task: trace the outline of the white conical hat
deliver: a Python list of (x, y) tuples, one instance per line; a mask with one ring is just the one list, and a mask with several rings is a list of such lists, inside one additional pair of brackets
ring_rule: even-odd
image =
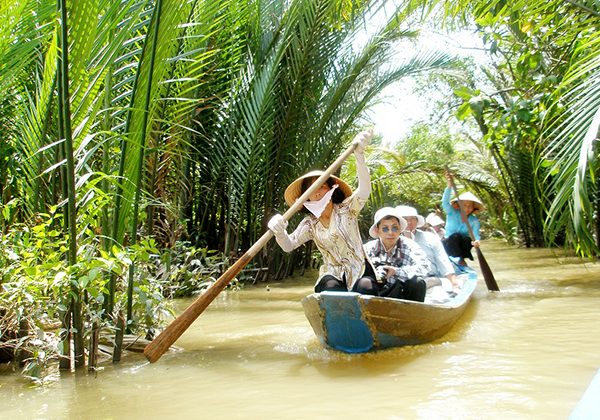
[[(466, 192), (459, 195), (458, 199), (462, 201), (469, 201), (473, 202), (474, 210), (475, 211), (480, 211), (484, 209), (484, 205), (483, 204), (475, 195), (470, 192)], [(458, 205), (458, 201), (455, 197), (450, 203)]]

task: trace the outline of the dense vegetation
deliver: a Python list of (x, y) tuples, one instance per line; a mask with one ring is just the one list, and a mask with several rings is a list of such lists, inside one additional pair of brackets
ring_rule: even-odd
[[(595, 182), (598, 128), (600, 121), (598, 7), (596, 2), (496, 2), (462, 1), (449, 4), (410, 1), (395, 5), (383, 0), (184, 0), (12, 0), (0, 4), (0, 87), (5, 94), (0, 104), (1, 237), (0, 346), (20, 351), (32, 376), (57, 350), (46, 331), (57, 327), (62, 368), (94, 366), (101, 334), (114, 333), (113, 360), (119, 360), (124, 331), (151, 336), (168, 308), (164, 298), (199, 290), (260, 236), (271, 214), (284, 211), (283, 189), (302, 172), (328, 165), (365, 121), (362, 115), (386, 87), (406, 76), (425, 74), (452, 89), (457, 117), (475, 127), (460, 135), (421, 125), (392, 151), (373, 145), (369, 154), (375, 191), (365, 214), (366, 223), (378, 205), (411, 202), (424, 212), (435, 208), (443, 185), (442, 167), (449, 162), (462, 181), (488, 200), (490, 233), (523, 240), (529, 246), (565, 244), (588, 256), (597, 255), (600, 201)], [(493, 60), (480, 78), (474, 68), (443, 53), (412, 49), (392, 56), (394, 42), (417, 38), (420, 21), (430, 15), (456, 26), (475, 24)], [(268, 267), (270, 277), (282, 278), (309, 260), (310, 248), (287, 257), (269, 246), (256, 260), (256, 267)], [(343, 175), (352, 180), (351, 161)]]

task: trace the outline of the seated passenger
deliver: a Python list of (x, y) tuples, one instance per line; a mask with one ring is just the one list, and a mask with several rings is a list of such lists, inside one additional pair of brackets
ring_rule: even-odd
[(445, 238), (444, 220), (435, 213), (433, 212), (426, 216), (425, 221), (426, 225), (432, 233), (434, 233), (441, 239)]
[(431, 267), (424, 253), (414, 241), (401, 236), (401, 232), (406, 228), (406, 222), (393, 207), (384, 207), (375, 213), (374, 222), (369, 231), (370, 236), (375, 239), (364, 244), (365, 251), (375, 270), (377, 278), (386, 281), (380, 292), (380, 296), (397, 298), (423, 302), (426, 294), (426, 285), (424, 278), (431, 272)]
[[(406, 206), (398, 206), (396, 208), (401, 216), (407, 221), (407, 228), (403, 234), (412, 239), (422, 248), (433, 268), (433, 276), (441, 278), (448, 278), (452, 283), (452, 285), (458, 285), (458, 277), (439, 237), (431, 232), (422, 231), (416, 228), (423, 227), (425, 223), (423, 218), (414, 207)], [(447, 288), (452, 289), (448, 285)]]

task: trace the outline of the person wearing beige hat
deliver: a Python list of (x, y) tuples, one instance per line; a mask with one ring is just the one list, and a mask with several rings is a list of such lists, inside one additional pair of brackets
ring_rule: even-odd
[(400, 234), (406, 229), (407, 223), (395, 208), (385, 207), (375, 213), (374, 222), (369, 231), (370, 236), (375, 239), (364, 244), (364, 249), (375, 268), (376, 275), (385, 283), (380, 291), (380, 296), (419, 301), (424, 301), (427, 287), (424, 278), (430, 274), (431, 267), (423, 250), (412, 240), (404, 237)]
[[(467, 192), (460, 194), (458, 198), (451, 199), (452, 189), (450, 174), (446, 172), (447, 185), (442, 197), (442, 207), (446, 213), (446, 232), (445, 237), (442, 242), (449, 256), (455, 257), (459, 258), (458, 265), (466, 265), (465, 258), (473, 260), (471, 248), (480, 246), (480, 223), (476, 213), (484, 209), (483, 203), (474, 194)], [(458, 202), (460, 200), (474, 235), (474, 240), (471, 239), (467, 225), (463, 220)]]
[(420, 230), (419, 228), (423, 228), (425, 224), (425, 220), (414, 207), (403, 205), (395, 207), (399, 213), (407, 222), (407, 228), (404, 235), (412, 239), (422, 248), (433, 268), (432, 276), (442, 278), (446, 278), (456, 285), (458, 281), (454, 268), (447, 254), (441, 241), (437, 235), (433, 233)]
[[(359, 213), (364, 206), (371, 192), (370, 177), (364, 155), (365, 148), (372, 136), (372, 131), (358, 133), (354, 140), (356, 147), (354, 151), (359, 186), (354, 194), (348, 184), (336, 176), (331, 176), (304, 204), (304, 212), (309, 213), (291, 234), (287, 233), (287, 221), (279, 214), (272, 217), (268, 224), (269, 229), (274, 233), (277, 242), (285, 252), (290, 252), (311, 239), (324, 257), (315, 286), (315, 292), (330, 291), (353, 291), (364, 294), (378, 295), (379, 289), (374, 270), (366, 256), (362, 244), (358, 221)], [(324, 171), (312, 171), (298, 178), (288, 186), (284, 194), (285, 201), (290, 207)]]

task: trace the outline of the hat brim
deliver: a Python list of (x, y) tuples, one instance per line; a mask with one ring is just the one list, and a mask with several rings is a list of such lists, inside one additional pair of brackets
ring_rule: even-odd
[[(484, 210), (484, 206), (483, 205), (475, 196), (474, 199), (466, 198), (465, 199), (461, 198), (460, 200), (464, 202), (465, 201), (471, 201), (473, 204), (474, 212), (476, 212)], [(458, 199), (454, 198), (456, 199), (451, 200), (451, 204), (456, 208), (459, 208), (458, 201)]]
[(396, 208), (399, 212), (400, 216), (404, 218), (409, 217), (413, 217), (417, 218), (417, 223), (416, 227), (419, 228), (424, 226), (425, 225), (425, 221), (424, 217), (420, 215), (414, 207), (408, 206), (403, 206), (397, 206)]
[(418, 214), (417, 215), (417, 228), (422, 227), (426, 224), (425, 223), (424, 217)]
[(394, 213), (384, 213), (380, 217), (376, 218), (369, 230), (369, 234), (373, 239), (379, 238), (377, 225), (386, 217), (394, 217), (398, 219), (400, 224), (400, 233), (404, 232), (407, 227), (407, 222), (403, 217), (398, 214)]
[(435, 227), (435, 226), (439, 226), (444, 225), (445, 221), (438, 216), (436, 215), (429, 215), (425, 220), (428, 224)]
[[(298, 178), (289, 185), (286, 189), (284, 194), (284, 198), (288, 206), (291, 207), (302, 194), (302, 184), (305, 179), (310, 178), (318, 178), (326, 172), (319, 170), (315, 170), (317, 171), (312, 171)], [(338, 189), (341, 190), (345, 198), (347, 198), (352, 195), (352, 189), (346, 182), (334, 175), (331, 175), (330, 178), (334, 179), (336, 184), (338, 185)]]

